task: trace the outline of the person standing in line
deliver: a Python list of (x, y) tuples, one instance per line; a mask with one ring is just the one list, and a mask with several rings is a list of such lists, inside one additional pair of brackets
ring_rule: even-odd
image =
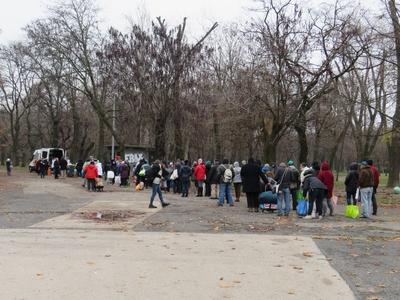
[(6, 165), (7, 175), (10, 176), (11, 176), (12, 168), (13, 168), (11, 159), (9, 158), (7, 158), (6, 161)]
[(222, 164), (218, 167), (219, 187), (219, 199), (218, 206), (223, 206), (226, 197), (229, 204), (230, 207), (234, 206), (231, 190), (233, 177), (233, 171), (229, 164), (229, 160), (228, 159), (224, 159)]
[(204, 181), (206, 177), (206, 168), (201, 158), (199, 158), (196, 166), (194, 169), (194, 176), (195, 180), (197, 183), (197, 196), (195, 197), (203, 197), (203, 193)]
[(60, 165), (59, 160), (58, 158), (54, 158), (53, 169), (53, 171), (55, 179), (58, 179), (59, 178), (60, 170)]
[(66, 177), (66, 172), (68, 163), (66, 159), (63, 157), (62, 156), (59, 162), (61, 177), (63, 179), (67, 178)]
[(362, 209), (362, 213), (361, 218), (368, 218), (371, 216), (372, 210), (371, 212), (372, 206), (372, 198), (374, 183), (374, 178), (373, 173), (371, 170), (370, 166), (369, 166), (366, 161), (362, 162), (359, 174), (359, 178), (360, 196), (362, 204), (363, 204)]
[(82, 177), (83, 176), (82, 171), (83, 171), (83, 167), (84, 163), (82, 159), (79, 159), (76, 165), (77, 175), (78, 177)]
[(212, 165), (211, 161), (207, 160), (205, 165), (206, 167), (206, 171), (205, 188), (205, 197), (211, 197), (211, 188), (210, 177), (210, 173), (212, 166)]
[(345, 180), (346, 192), (347, 205), (357, 205), (357, 201), (356, 196), (358, 185), (359, 177), (358, 168), (358, 164), (356, 163), (352, 163), (349, 168), (349, 171), (347, 175)]
[(158, 208), (153, 204), (155, 196), (158, 194), (158, 195), (163, 208), (169, 205), (169, 203), (164, 202), (162, 192), (160, 186), (163, 177), (166, 176), (166, 172), (164, 168), (161, 166), (161, 162), (158, 160), (156, 160), (151, 167), (149, 174), (149, 179), (152, 183), (152, 194), (150, 199), (149, 208)]
[(190, 179), (192, 174), (192, 170), (189, 165), (189, 161), (185, 159), (184, 164), (184, 165), (180, 167), (179, 175), (181, 186), (182, 184), (182, 197), (188, 197), (190, 183)]
[(329, 207), (330, 214), (328, 215), (333, 216), (334, 210), (332, 201), (334, 184), (334, 176), (327, 161), (325, 161), (321, 164), (321, 168), (319, 173), (317, 176), (325, 185), (327, 188), (327, 193), (323, 203), (323, 216), (325, 216)]
[(246, 193), (248, 212), (259, 212), (259, 195), (261, 191), (260, 186), (260, 180), (264, 181), (265, 184), (267, 184), (268, 180), (262, 172), (261, 168), (256, 164), (254, 158), (249, 158), (247, 163), (242, 167), (240, 172), (243, 188), (243, 192)]
[(241, 168), (239, 164), (239, 162), (234, 162), (234, 169), (233, 167), (234, 175), (233, 181), (235, 193), (235, 202), (240, 202), (241, 191), (242, 185), (241, 172)]
[(304, 180), (304, 176), (305, 178), (304, 174), (306, 171), (310, 169), (307, 164), (307, 163), (302, 162), (304, 163), (301, 163), (300, 166), (300, 184), (302, 187)]
[(367, 162), (370, 167), (374, 177), (374, 182), (372, 199), (373, 211), (372, 215), (375, 215), (376, 217), (378, 208), (376, 197), (377, 189), (379, 185), (380, 179), (380, 174), (378, 170), (375, 165), (374, 166), (373, 160), (368, 160)]
[(278, 185), (278, 216), (289, 216), (290, 211), (291, 207), (291, 197), (290, 190), (291, 174), (290, 170), (283, 161), (279, 166), (274, 179)]
[(219, 181), (218, 170), (219, 164), (220, 166), (219, 160), (214, 160), (214, 163), (212, 167), (211, 168), (209, 177), (211, 188), (211, 195), (210, 199), (218, 199), (218, 191)]
[(290, 191), (292, 199), (292, 209), (295, 210), (297, 209), (297, 203), (296, 194), (300, 187), (300, 174), (296, 167), (294, 166), (294, 162), (291, 160), (289, 160), (288, 163), (289, 170), (291, 173)]
[(91, 161), (87, 167), (86, 166), (85, 177), (87, 181), (87, 185), (88, 191), (93, 191), (93, 193), (96, 189), (96, 179), (98, 176), (98, 171), (94, 161)]
[(120, 186), (125, 187), (127, 187), (128, 183), (129, 175), (130, 175), (130, 171), (129, 167), (125, 161), (122, 161), (119, 167), (119, 173), (121, 177), (121, 181)]
[(45, 176), (47, 171), (47, 161), (46, 159), (42, 159), (40, 162), (39, 167), (39, 171), (40, 177), (42, 180)]
[(307, 194), (308, 196), (309, 206), (307, 214), (303, 219), (312, 219), (312, 214), (314, 203), (315, 201), (316, 207), (316, 218), (321, 219), (323, 218), (323, 213), (322, 208), (323, 204), (323, 200), (327, 192), (327, 187), (316, 177), (313, 169), (309, 169), (304, 172), (304, 182), (302, 187), (303, 189), (303, 197), (307, 199)]
[(311, 168), (314, 172), (314, 175), (318, 177), (320, 171), (320, 167), (321, 168), (319, 163), (318, 161), (314, 161), (311, 166)]

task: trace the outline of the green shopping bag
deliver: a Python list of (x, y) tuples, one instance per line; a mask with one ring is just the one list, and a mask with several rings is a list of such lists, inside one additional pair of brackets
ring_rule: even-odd
[(300, 200), (304, 199), (303, 195), (303, 191), (302, 190), (298, 190), (297, 192), (296, 190), (296, 200)]
[(358, 218), (359, 214), (359, 209), (357, 205), (348, 205), (346, 206), (345, 215), (346, 217), (354, 219)]

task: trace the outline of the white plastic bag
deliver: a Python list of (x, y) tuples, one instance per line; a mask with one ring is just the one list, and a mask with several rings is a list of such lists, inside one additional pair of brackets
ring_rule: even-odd
[(115, 176), (114, 172), (112, 171), (108, 171), (107, 174), (107, 179), (113, 179)]
[(119, 185), (121, 184), (121, 176), (115, 176), (114, 184)]

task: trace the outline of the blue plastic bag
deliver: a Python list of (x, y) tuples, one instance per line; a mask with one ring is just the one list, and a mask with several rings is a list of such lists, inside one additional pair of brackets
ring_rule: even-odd
[(300, 216), (302, 217), (307, 215), (308, 211), (308, 201), (304, 200), (306, 199), (300, 199), (302, 200), (298, 200), (297, 205), (296, 211), (297, 211), (298, 216)]

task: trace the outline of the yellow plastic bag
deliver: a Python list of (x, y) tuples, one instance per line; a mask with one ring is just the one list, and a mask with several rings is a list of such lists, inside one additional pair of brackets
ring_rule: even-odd
[(345, 212), (345, 216), (349, 218), (355, 219), (359, 217), (359, 209), (357, 205), (347, 205), (346, 208)]

